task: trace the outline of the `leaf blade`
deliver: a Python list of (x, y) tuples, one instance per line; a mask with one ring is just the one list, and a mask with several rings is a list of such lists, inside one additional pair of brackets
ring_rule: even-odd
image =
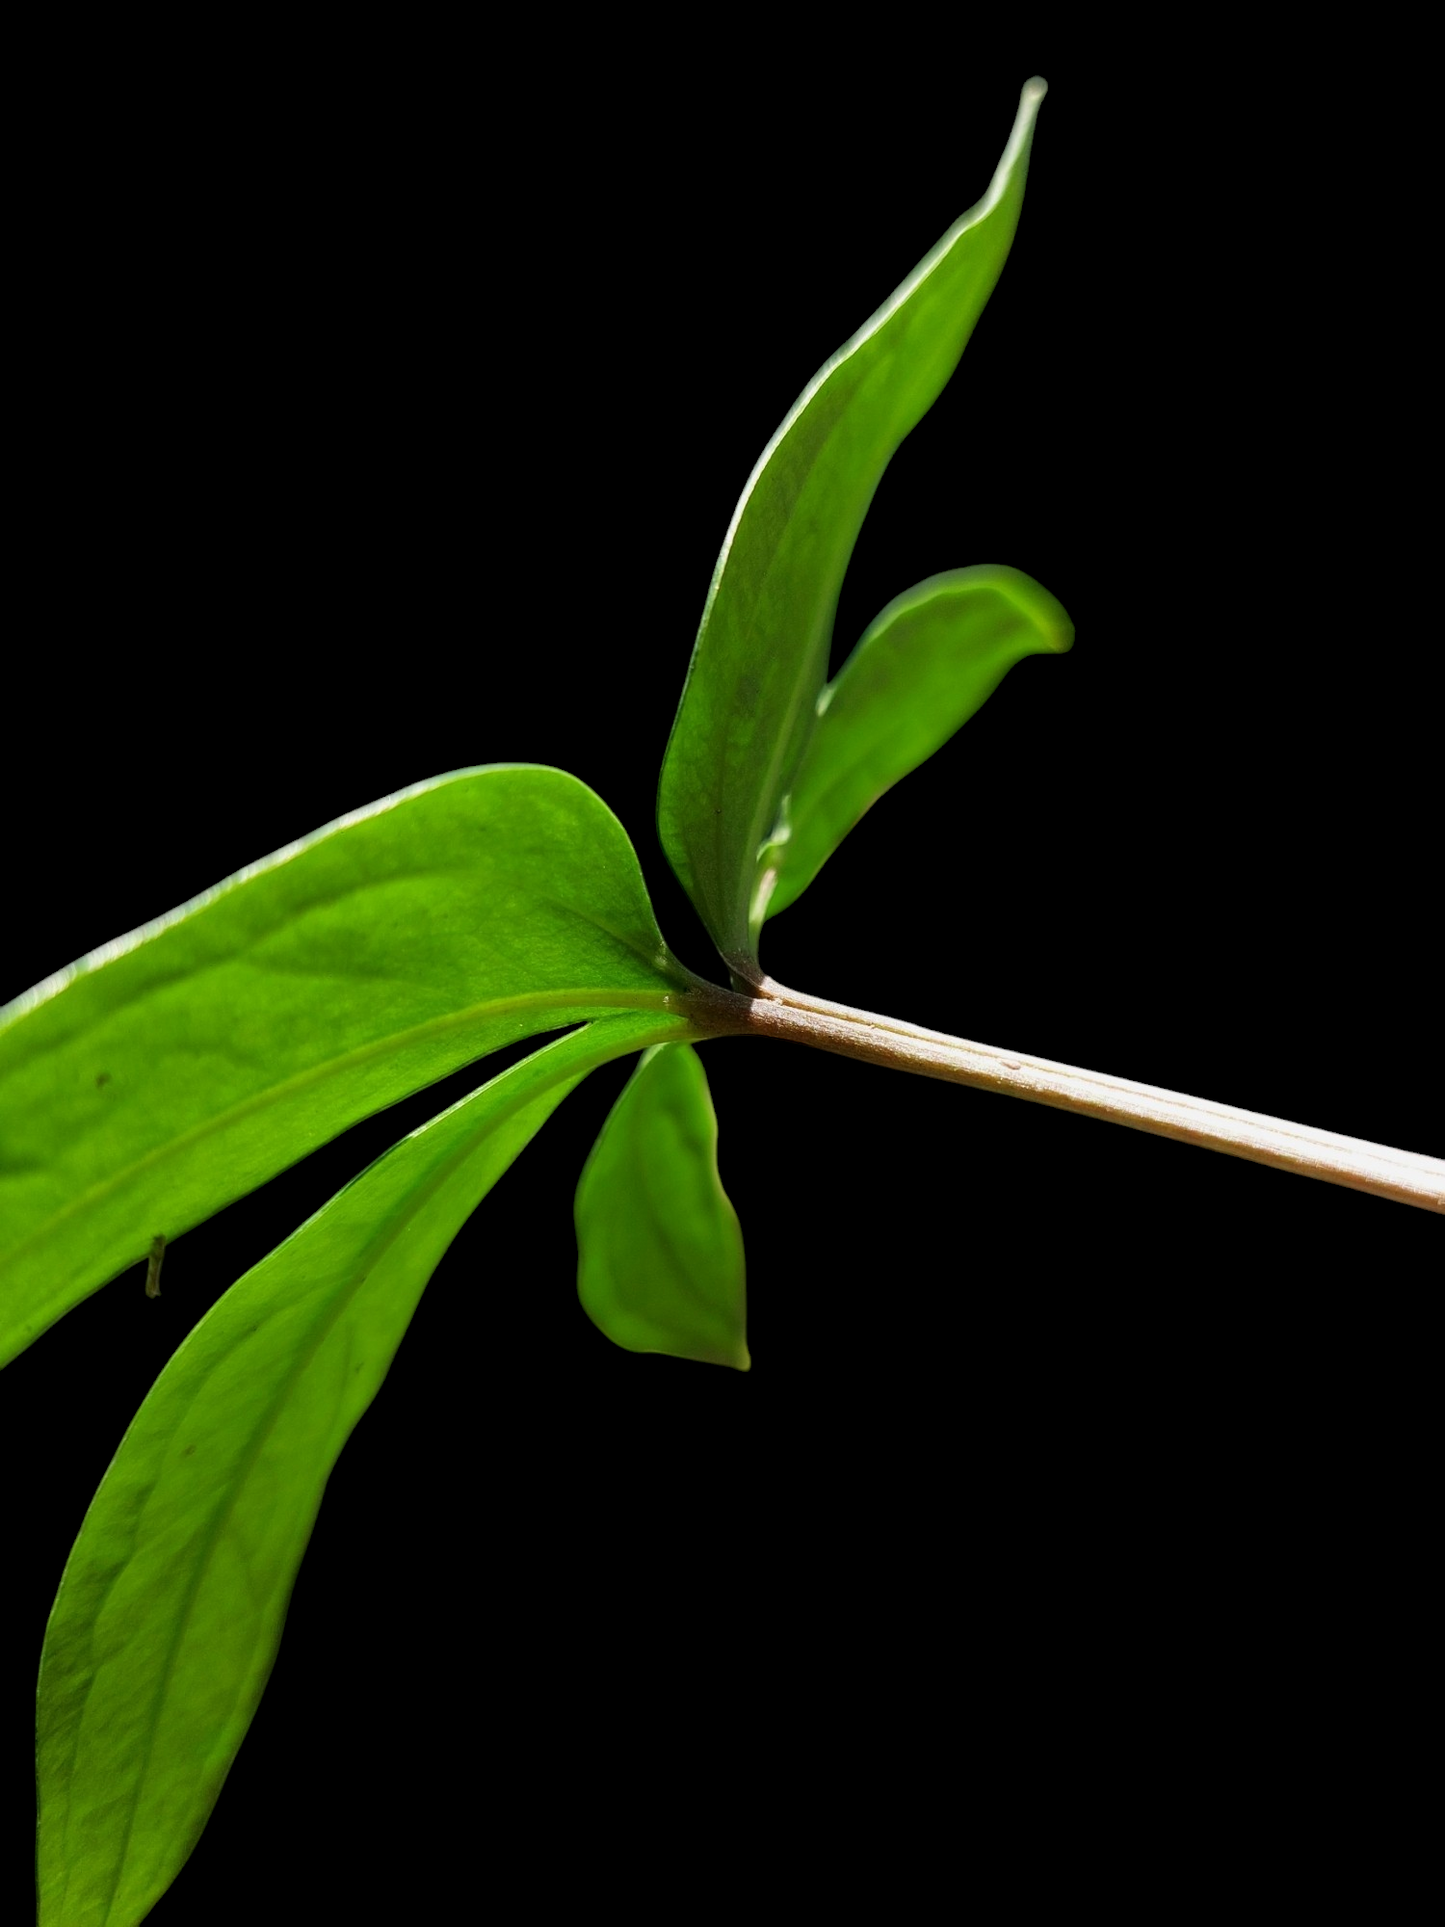
[(631, 843), (604, 804), (573, 776), (536, 766), (496, 765), (433, 780), (341, 819), (46, 981), (0, 1014), (0, 1364), (91, 1291), (146, 1254), (158, 1233), (170, 1240), (357, 1121), (506, 1042), (587, 1019), (606, 1009), (659, 1007), (685, 980), (661, 941)]
[(578, 1184), (574, 1208), (579, 1250), (578, 1297), (592, 1322), (620, 1347), (747, 1369), (744, 1244), (736, 1214), (723, 1188), (717, 1166), (717, 1122), (701, 1060), (688, 1043), (660, 1044), (647, 1052), (603, 1125)]
[(254, 1713), (280, 1639), (287, 1602), (332, 1464), (384, 1378), (428, 1278), (458, 1229), (565, 1095), (598, 1063), (690, 1029), (679, 1019), (643, 1013), (605, 1018), (537, 1051), (399, 1143), (227, 1292), (175, 1353), (135, 1418), (89, 1510), (66, 1569), (47, 1631), (38, 1709), (41, 1927), (129, 1927), (164, 1893), (196, 1842)]
[(818, 717), (769, 843), (760, 854), (753, 912), (754, 929), (796, 901), (873, 802), (937, 751), (979, 710), (1013, 665), (1032, 654), (1063, 653), (1072, 647), (1074, 627), (1058, 600), (1022, 572), (1000, 565), (979, 565), (930, 577), (890, 602), (870, 624), (837, 676), (819, 695)]
[(741, 498), (717, 565), (662, 770), (657, 819), (664, 851), (731, 969), (747, 979), (758, 976), (750, 920), (756, 858), (805, 745), (826, 671), (833, 614), (847, 563), (872, 495), (894, 450), (942, 391), (1002, 270), (1021, 209), (1032, 131), (1044, 83), (1033, 80), (1024, 88), (1013, 130), (987, 195), (949, 230), (893, 295), (814, 377), (764, 452)]

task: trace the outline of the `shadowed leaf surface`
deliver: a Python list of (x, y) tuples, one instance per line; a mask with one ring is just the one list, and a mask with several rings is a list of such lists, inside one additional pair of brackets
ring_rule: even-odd
[(430, 1274), (464, 1221), (563, 1098), (596, 1065), (687, 1029), (679, 1019), (641, 1013), (604, 1018), (536, 1052), (394, 1147), (227, 1292), (178, 1349), (138, 1412), (90, 1507), (66, 1569), (47, 1631), (38, 1698), (40, 1927), (132, 1927), (167, 1888), (197, 1841), (252, 1718), (274, 1659), (291, 1590), (334, 1460), (381, 1384)]
[(575, 1211), (579, 1251), (578, 1297), (594, 1323), (614, 1342), (625, 1348), (749, 1369), (745, 1332), (745, 1269), (742, 1237), (736, 1214), (722, 1187), (717, 1166), (717, 1123), (701, 1059), (687, 1044), (663, 1044), (649, 1051), (618, 1098), (592, 1150), (577, 1189)]
[(0, 1013), (0, 1362), (8, 1360), (87, 1294), (149, 1251), (157, 1234), (173, 1239), (357, 1121), (506, 1043), (618, 1008), (657, 1007), (682, 980), (661, 939), (629, 839), (605, 805), (575, 777), (544, 767), (496, 765), (425, 782), (334, 823), (60, 973)]

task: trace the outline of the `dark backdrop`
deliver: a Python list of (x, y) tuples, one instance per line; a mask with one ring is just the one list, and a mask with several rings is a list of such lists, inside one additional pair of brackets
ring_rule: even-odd
[[(717, 548), (751, 465), (801, 386), (987, 183), (1029, 72), (1050, 78), (1016, 250), (952, 386), (884, 479), (842, 598), (837, 658), (886, 599), (939, 568), (1006, 560), (1043, 580), (1077, 621), (1073, 655), (1025, 662), (957, 741), (871, 814), (811, 893), (767, 930), (765, 962), (782, 981), (943, 1029), (1441, 1155), (1438, 1103), (1439, 647), (1434, 530), (1412, 454), (1422, 416), (1415, 147), (1379, 49), (1338, 50), (1288, 78), (1271, 58), (1076, 49), (1037, 33), (997, 57), (894, 37), (810, 60), (741, 38), (697, 53), (606, 38), (513, 57), (483, 44), (185, 60), (153, 97), (66, 74), (35, 175), (24, 294), (21, 598), (7, 673), (4, 997), (316, 825), (418, 778), (488, 760), (553, 762), (585, 778), (630, 827), (673, 948), (710, 975), (709, 946), (655, 844), (654, 780)], [(615, 1351), (575, 1304), (571, 1189), (625, 1067), (599, 1073), (565, 1105), (456, 1242), (331, 1483), (268, 1694), (194, 1861), (154, 1919), (437, 1917), (523, 1878), (541, 1894), (565, 1864), (649, 1883), (674, 1841), (715, 1886), (778, 1850), (800, 1876), (930, 1879), (1117, 1802), (1070, 1850), (1088, 1878), (1129, 1881), (1134, 1830), (1197, 1853), (1196, 1826), (1247, 1843), (1265, 1807), (1381, 1742), (1375, 1711), (1413, 1678), (1411, 1525), (1425, 1415), (1418, 1361), (1442, 1249), (1434, 1217), (1062, 1114), (775, 1045), (709, 1045), (725, 1179), (749, 1240), (750, 1376)], [(228, 1283), (389, 1143), (482, 1077), (471, 1072), (364, 1125), (174, 1246), (158, 1304), (133, 1272), (73, 1313), (5, 1374), (6, 1590), (13, 1606), (0, 1735), (9, 1774), (3, 1878), (25, 1912), (30, 1694), (48, 1602), (91, 1490), (164, 1358)]]

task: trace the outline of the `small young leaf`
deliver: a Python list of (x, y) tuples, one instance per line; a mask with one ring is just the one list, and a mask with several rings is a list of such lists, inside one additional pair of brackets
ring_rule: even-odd
[(166, 1890), (196, 1843), (253, 1716), (277, 1651), (289, 1596), (331, 1469), (351, 1431), (379, 1389), (429, 1276), (461, 1225), (570, 1089), (596, 1065), (670, 1035), (690, 1035), (681, 1019), (638, 1013), (601, 1019), (533, 1054), (395, 1146), (224, 1295), (175, 1353), (137, 1414), (87, 1513), (50, 1618), (39, 1680), (38, 1745), (40, 1927), (131, 1927)]
[(881, 308), (815, 375), (761, 457), (737, 507), (716, 568), (661, 774), (657, 817), (663, 848), (727, 963), (744, 979), (757, 976), (750, 922), (758, 851), (773, 826), (812, 727), (815, 703), (826, 674), (834, 613), (844, 574), (869, 503), (892, 453), (942, 392), (999, 277), (1019, 219), (1034, 123), (1045, 85), (1035, 79), (1024, 88), (1012, 134), (986, 197), (953, 226)]
[(702, 1062), (686, 1043), (660, 1045), (647, 1052), (608, 1117), (584, 1168), (574, 1201), (579, 1253), (578, 1291), (583, 1307), (601, 1330), (622, 1348), (750, 1369), (745, 1334), (745, 1273), (743, 1243), (737, 1216), (721, 1185), (717, 1164), (717, 1125)]
[(870, 625), (833, 682), (819, 696), (814, 727), (769, 843), (760, 854), (754, 906), (754, 937), (762, 922), (797, 900), (835, 849), (877, 798), (934, 753), (979, 709), (1014, 664), (1030, 654), (1066, 652), (1073, 644), (1073, 625), (1057, 600), (1027, 575), (1002, 565), (982, 565), (933, 576), (893, 600)]
[(629, 839), (605, 805), (576, 778), (551, 768), (499, 764), (424, 783), (338, 821), (65, 970), (0, 1012), (0, 1363), (6, 1362), (91, 1291), (146, 1255), (158, 1225), (171, 1240), (363, 1118), (507, 1042), (622, 1008), (660, 1008), (687, 977), (666, 952)]

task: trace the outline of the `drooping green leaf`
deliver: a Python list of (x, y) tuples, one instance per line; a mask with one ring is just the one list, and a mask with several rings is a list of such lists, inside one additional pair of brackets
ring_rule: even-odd
[(1045, 87), (1037, 79), (1025, 86), (1011, 136), (986, 197), (955, 224), (881, 308), (813, 378), (766, 449), (737, 507), (717, 565), (661, 775), (657, 821), (664, 850), (731, 969), (747, 980), (757, 975), (750, 920), (757, 854), (774, 823), (805, 746), (826, 671), (836, 601), (861, 523), (889, 458), (943, 389), (1002, 270), (1020, 214), (1034, 121)]
[(1057, 599), (1026, 575), (1002, 565), (982, 565), (933, 576), (893, 600), (868, 628), (836, 677), (818, 696), (817, 719), (771, 838), (759, 856), (753, 930), (796, 900), (872, 803), (942, 746), (986, 701), (1012, 666), (1029, 654), (1064, 652), (1072, 646), (1074, 627)]
[(647, 1052), (614, 1106), (592, 1150), (576, 1191), (575, 1212), (579, 1251), (578, 1295), (589, 1316), (608, 1337), (626, 1349), (749, 1368), (745, 1331), (745, 1269), (742, 1237), (736, 1214), (722, 1187), (717, 1167), (717, 1123), (702, 1063), (693, 1048), (681, 1043), (660, 1045)]
[(458, 1229), (568, 1091), (597, 1064), (689, 1029), (679, 1018), (636, 1013), (604, 1018), (536, 1052), (395, 1146), (223, 1296), (175, 1353), (137, 1414), (88, 1511), (50, 1617), (40, 1678), (38, 1742), (40, 1927), (132, 1927), (170, 1884), (197, 1841), (255, 1711), (278, 1646), (288, 1599), (333, 1463), (384, 1378), (428, 1278)]
[(576, 778), (551, 768), (499, 764), (424, 783), (338, 821), (65, 970), (0, 1013), (0, 1364), (108, 1278), (258, 1185), (355, 1122), (507, 1042), (621, 1008), (660, 1008), (687, 977), (664, 948), (630, 842), (606, 806)]

